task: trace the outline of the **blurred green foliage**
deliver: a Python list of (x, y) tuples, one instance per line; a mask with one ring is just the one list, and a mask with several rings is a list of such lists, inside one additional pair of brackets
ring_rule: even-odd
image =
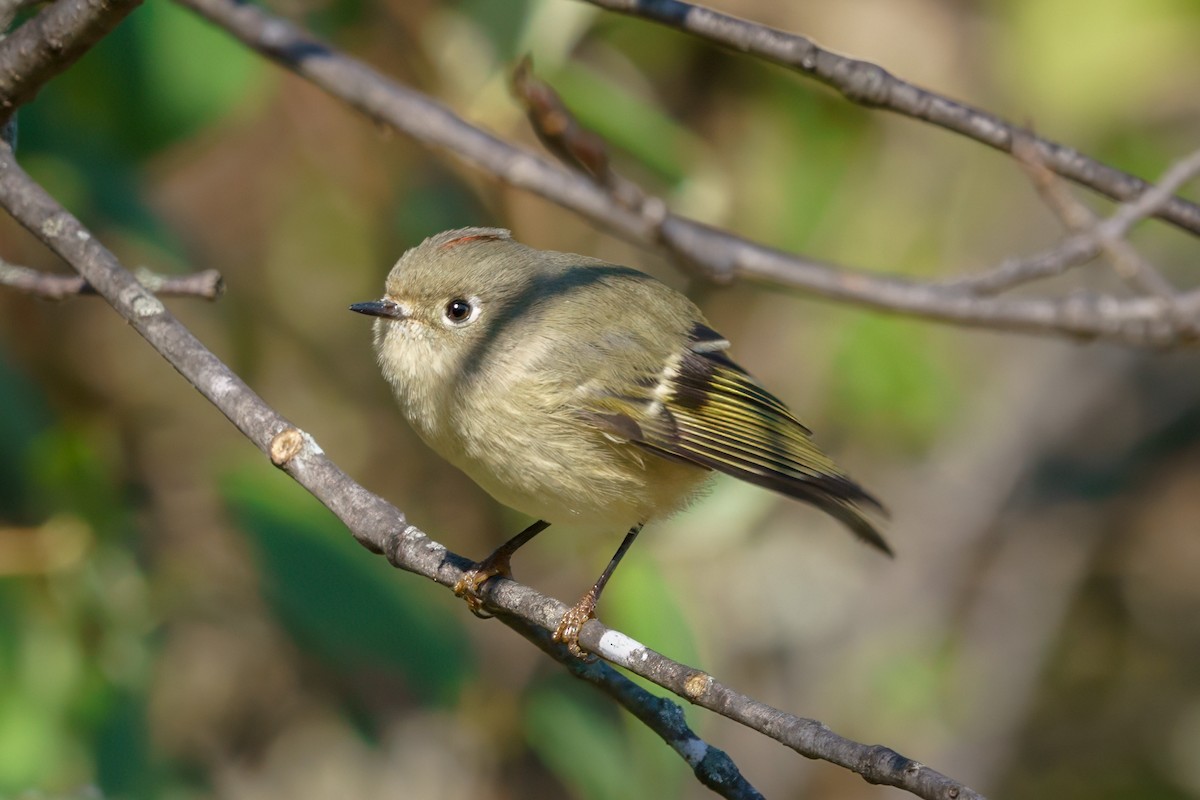
[(0, 503), (10, 520), (17, 522), (28, 522), (34, 519), (33, 510), (27, 506), (26, 496), (34, 487), (28, 479), (29, 454), (39, 434), (49, 427), (51, 418), (45, 406), (46, 400), (31, 381), (4, 358), (0, 358), (0, 394), (4, 399), (4, 413), (0, 413), (0, 451), (6, 456), (0, 460)]
[[(53, 305), (0, 294), (0, 796), (229, 797), (389, 796), (385, 775), (409, 781), (408, 752), (476, 788), (469, 796), (702, 797), (685, 764), (649, 731), (494, 624), (475, 623), (453, 599), (361, 550), (327, 511), (264, 460), (93, 298)], [(964, 745), (959, 728), (974, 721), (959, 649), (979, 580), (1004, 543), (1027, 530), (998, 512), (971, 552), (916, 588), (873, 575), (909, 575), (966, 543), (899, 541), (900, 560), (885, 574), (809, 535), (814, 516), (722, 483), (670, 532), (676, 549), (659, 547), (650, 528), (607, 592), (600, 615), (646, 644), (783, 706), (916, 756), (953, 754), (944, 771), (1008, 752), (985, 788), (1020, 797), (1200, 798), (1200, 745), (1185, 724), (1200, 695), (1187, 556), (1175, 538), (1144, 554), (1187, 508), (1197, 426), (1183, 405), (1195, 361), (1180, 361), (1168, 381), (1092, 425), (1076, 452), (1029, 465), (1037, 503), (1116, 504), (1088, 534), (1104, 542), (1065, 610), (1068, 630), (1041, 650), (1009, 740)], [(396, 415), (368, 352), (369, 331), (344, 305), (377, 295), (385, 270), (403, 248), (434, 231), (464, 224), (510, 224), (523, 238), (666, 270), (559, 211), (389, 136), (169, 2), (149, 2), (20, 113), (23, 164), (127, 262), (166, 271), (218, 267), (231, 288), (217, 306), (174, 300), (170, 306), (261, 394), (316, 437), (340, 463), (457, 551), (480, 555), (502, 539), (509, 523), (465, 478), (430, 458)], [(923, 277), (971, 269), (1044, 244), (1057, 232), (1008, 159), (940, 132), (850, 105), (797, 76), (652, 25), (565, 0), (428, 2), (339, 0), (287, 7), (306, 27), (501, 136), (537, 147), (505, 89), (507, 68), (526, 51), (583, 122), (611, 143), (616, 165), (685, 213), (814, 258)], [(1200, 6), (1189, 0), (1021, 0), (962, 4), (724, 4), (735, 13), (813, 34), (819, 41), (1019, 121), (1121, 167), (1150, 177), (1197, 139)], [(995, 339), (741, 287), (695, 293), (782, 398), (795, 399), (803, 420), (851, 447), (864, 483), (904, 488), (913, 473), (942, 487), (937, 509), (909, 508), (900, 489), (886, 499), (901, 524), (937, 532), (957, 513), (960, 486), (927, 457), (961, 446), (957, 422), (985, 418), (978, 440), (1008, 457), (1006, 431), (1038, 430), (1040, 405), (1026, 418), (987, 417), (1001, 360), (1010, 371), (1044, 345), (1017, 338), (1007, 361)], [(874, 796), (862, 782), (823, 784), (768, 742), (750, 746), (713, 717), (688, 709), (689, 722), (730, 752), (768, 796)], [(571, 599), (597, 571), (570, 541), (557, 539), (522, 552), (517, 572), (536, 587), (569, 574)], [(11, 225), (0, 232), (0, 257), (60, 269)], [(329, 728), (380, 759), (339, 759), (305, 741)], [(1121, 457), (1096, 460), (1096, 443), (1126, 432)], [(405, 721), (450, 718), (453, 737)], [(1019, 597), (1035, 583), (1016, 573), (1006, 590)], [(747, 612), (743, 597), (769, 598)]]
[(341, 673), (371, 668), (401, 673), (423, 702), (452, 705), (458, 701), (464, 683), (470, 679), (474, 664), (466, 643), (462, 614), (415, 581), (398, 580), (395, 570), (378, 558), (364, 558), (362, 548), (346, 535), (343, 525), (301, 488), (283, 474), (264, 474), (257, 468), (227, 478), (222, 492), (234, 508), (241, 527), (256, 544), (268, 596), (284, 626), (307, 651)]

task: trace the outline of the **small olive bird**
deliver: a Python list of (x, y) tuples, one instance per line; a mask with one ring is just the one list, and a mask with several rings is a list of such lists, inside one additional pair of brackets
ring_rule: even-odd
[(379, 364), (411, 426), (432, 449), (464, 472), (501, 503), (538, 520), (468, 571), (454, 589), (479, 614), (479, 587), (493, 575), (510, 577), (512, 553), (551, 524), (572, 523), (591, 529), (628, 531), (606, 569), (579, 602), (565, 614), (554, 636), (579, 657), (579, 630), (593, 614), (602, 590), (645, 522), (682, 509), (716, 470), (812, 504), (836, 518), (860, 539), (890, 555), (889, 547), (862, 509), (884, 513), (881, 504), (845, 475), (812, 443), (810, 431), (777, 399), (725, 354), (730, 342), (708, 326), (699, 309), (683, 295), (640, 271), (578, 255), (534, 249), (514, 241), (506, 229), (464, 228), (436, 234), (405, 253), (390, 272), (382, 299), (350, 305), (350, 310), (376, 317), (374, 339)]

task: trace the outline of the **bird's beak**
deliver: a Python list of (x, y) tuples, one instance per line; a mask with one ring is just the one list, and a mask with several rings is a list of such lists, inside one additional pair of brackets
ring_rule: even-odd
[(394, 319), (404, 319), (406, 315), (401, 305), (387, 298), (379, 300), (356, 303), (349, 306), (349, 310), (366, 315)]

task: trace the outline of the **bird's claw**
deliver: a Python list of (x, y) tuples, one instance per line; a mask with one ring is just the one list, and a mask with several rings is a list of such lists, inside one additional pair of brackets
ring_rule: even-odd
[(559, 623), (553, 635), (553, 640), (566, 645), (570, 653), (577, 658), (586, 660), (596, 658), (579, 647), (578, 638), (584, 624), (595, 617), (594, 613), (597, 600), (593, 593), (589, 592), (574, 606), (565, 613)]
[(464, 572), (463, 577), (453, 586), (453, 591), (456, 596), (461, 597), (465, 600), (470, 611), (476, 616), (483, 619), (491, 618), (493, 615), (483, 610), (483, 601), (479, 594), (479, 590), (485, 582), (497, 575), (507, 575), (505, 570), (484, 564), (478, 564), (474, 567)]

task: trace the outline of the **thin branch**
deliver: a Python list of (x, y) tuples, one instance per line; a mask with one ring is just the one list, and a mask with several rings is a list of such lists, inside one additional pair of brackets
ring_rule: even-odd
[[(1085, 232), (1099, 227), (1100, 218), (1074, 196), (1064, 182), (1041, 161), (1038, 149), (1032, 141), (1021, 138), (1014, 143), (1013, 154), (1032, 181), (1039, 194), (1071, 232)], [(1119, 238), (1096, 236), (1097, 241), (1118, 274), (1136, 290), (1170, 301), (1178, 290), (1151, 264), (1140, 256), (1123, 234)]]
[(1200, 149), (1171, 165), (1157, 183), (1148, 186), (1136, 196), (1117, 210), (1110, 219), (1102, 235), (1109, 238), (1119, 238), (1125, 236), (1132, 227), (1142, 220), (1151, 216), (1157, 216), (1157, 212), (1169, 206), (1174, 200), (1173, 194), (1186, 183), (1200, 174)]
[(514, 94), (526, 110), (527, 119), (538, 138), (550, 153), (569, 168), (581, 171), (595, 183), (607, 190), (618, 204), (643, 217), (652, 214), (661, 224), (666, 208), (664, 201), (649, 196), (636, 184), (617, 173), (612, 167), (606, 140), (580, 123), (552, 86), (534, 75), (530, 56), (525, 56), (513, 70), (511, 83)]
[[(1008, 288), (1024, 280), (1056, 274), (1088, 261), (1101, 251), (1107, 252), (1124, 274), (1162, 302), (1177, 319), (1176, 291), (1152, 266), (1142, 260), (1124, 238), (1130, 225), (1154, 212), (1157, 206), (1140, 198), (1118, 209), (1118, 222), (1102, 227), (1091, 212), (1071, 196), (1057, 176), (1039, 161), (1040, 153), (1031, 137), (1027, 136), (1014, 145), (1015, 155), (1023, 168), (1032, 173), (1037, 188), (1058, 211), (1070, 218), (1070, 227), (1094, 229), (1082, 232), (1079, 237), (1033, 258), (1002, 264), (1000, 268), (977, 278), (939, 284), (955, 289), (971, 291), (975, 286)], [(580, 169), (594, 181), (608, 188), (615, 200), (628, 209), (642, 209), (656, 199), (647, 197), (640, 188), (613, 170), (604, 140), (581, 124), (551, 86), (532, 75), (532, 63), (526, 57), (514, 70), (513, 87), (526, 108), (529, 121), (538, 137), (557, 158), (571, 168)], [(1164, 189), (1160, 186), (1153, 197), (1157, 204), (1165, 203), (1177, 188), (1191, 176), (1191, 159), (1186, 159), (1168, 173), (1173, 182)], [(1135, 217), (1125, 206), (1135, 207), (1139, 213)]]
[(514, 146), (470, 124), (433, 99), (385, 78), (365, 65), (334, 50), (292, 24), (255, 7), (228, 0), (177, 0), (251, 47), (314, 83), (368, 116), (428, 146), (446, 150), (464, 162), (512, 186), (531, 191), (633, 241), (663, 248), (711, 280), (727, 283), (739, 276), (769, 285), (872, 308), (975, 327), (1106, 340), (1153, 347), (1193, 345), (1200, 339), (1200, 291), (1178, 297), (1175, 314), (1166, 315), (1158, 298), (1117, 299), (1080, 294), (1061, 299), (980, 296), (938, 283), (926, 283), (803, 259), (668, 212), (663, 203), (649, 200), (633, 211), (584, 174), (565, 169), (542, 156)]
[[(1055, 276), (1096, 257), (1114, 242), (1122, 242), (1135, 224), (1151, 216), (1161, 204), (1168, 201), (1179, 188), (1200, 173), (1200, 151), (1196, 151), (1175, 163), (1165, 172), (1159, 182), (1130, 202), (1121, 204), (1108, 219), (1097, 222), (1091, 212), (1083, 208), (1092, 222), (1087, 229), (1073, 234), (1056, 247), (1027, 258), (1007, 261), (992, 269), (967, 277), (943, 282), (947, 288), (983, 295), (994, 294), (1025, 283)], [(1154, 283), (1153, 294), (1173, 293), (1172, 287)], [(1080, 208), (1065, 212), (1073, 219), (1082, 219)], [(1060, 198), (1052, 203), (1067, 202)], [(1183, 313), (1196, 313), (1185, 309)]]
[(526, 54), (512, 71), (511, 84), (514, 95), (522, 102), (534, 130), (542, 144), (562, 162), (568, 166), (582, 171), (598, 183), (607, 186), (611, 184), (612, 174), (606, 144), (602, 138), (580, 125), (554, 89), (533, 74), (531, 58)]
[(58, 0), (27, 21), (0, 42), (0, 121), (7, 119), (16, 107), (29, 101), (46, 82), (67, 68), (119, 23), (142, 0)]
[[(96, 295), (96, 291), (85, 279), (77, 275), (58, 275), (11, 264), (0, 258), (0, 284), (43, 299), (58, 301), (77, 295)], [(161, 296), (185, 296), (211, 300), (217, 299), (224, 292), (224, 283), (220, 272), (211, 269), (183, 276), (163, 275), (144, 269), (133, 271), (137, 280), (150, 291)]]
[[(677, 0), (583, 0), (591, 4), (622, 14), (652, 21), (789, 68), (814, 79), (841, 93), (848, 101), (871, 108), (878, 108), (930, 123), (1005, 152), (1011, 152), (1016, 139), (1026, 134), (1023, 128), (986, 111), (965, 104), (897, 78), (879, 65), (824, 50), (811, 39)], [(1043, 138), (1032, 137), (1041, 159), (1055, 173), (1118, 201), (1127, 201), (1147, 191), (1148, 182), (1095, 160), (1067, 146)], [(1157, 207), (1154, 215), (1192, 233), (1200, 233), (1200, 206), (1186, 200), (1172, 197)]]
[(1057, 245), (1027, 256), (1008, 258), (993, 267), (966, 276), (944, 279), (938, 284), (949, 290), (981, 297), (996, 295), (1023, 284), (1057, 276), (1093, 260), (1101, 253), (1101, 246), (1095, 237), (1082, 232), (1067, 237)]
[[(426, 577), (450, 589), (472, 563), (450, 551), (407, 522), (402, 511), (364, 489), (338, 468), (312, 439), (273, 410), (178, 321), (75, 219), (22, 170), (7, 147), (0, 146), (0, 206), (74, 268), (173, 366), (279, 467), (315, 496), (345, 524), (357, 541), (373, 553), (383, 553), (394, 566)], [(580, 643), (593, 652), (672, 691), (691, 702), (729, 717), (781, 742), (807, 757), (826, 760), (853, 770), (871, 782), (896, 786), (924, 798), (980, 798), (979, 794), (956, 781), (884, 747), (863, 745), (836, 735), (820, 723), (782, 712), (733, 691), (702, 671), (674, 662), (592, 619), (581, 630)], [(514, 581), (496, 579), (484, 585), (483, 600), (505, 620), (516, 618), (547, 632), (554, 629), (567, 606)], [(614, 694), (622, 703), (632, 702), (633, 695), (623, 691)], [(550, 651), (560, 661), (571, 658), (561, 648)]]
[[(1089, 228), (1075, 239), (1029, 259), (1007, 262), (983, 275), (954, 282), (942, 282), (941, 286), (980, 294), (993, 293), (999, 288), (1008, 288), (1026, 280), (1057, 274), (1091, 260), (1100, 251), (1106, 252), (1123, 273), (1160, 301), (1159, 312), (1167, 311), (1181, 319), (1175, 305), (1176, 291), (1152, 266), (1142, 260), (1123, 237), (1132, 223), (1153, 213), (1157, 206), (1138, 199), (1126, 206), (1137, 204), (1141, 216), (1133, 217), (1124, 206), (1119, 211), (1120, 222), (1108, 226), (1125, 225), (1114, 233), (1098, 225), (1095, 216), (1069, 194), (1059, 177), (1038, 161), (1039, 150), (1029, 137), (1018, 141), (1014, 148), (1017, 159), (1035, 180), (1035, 186), (1058, 211), (1070, 218), (1072, 228)], [(531, 127), (550, 152), (570, 168), (579, 169), (610, 191), (614, 199), (627, 209), (644, 209), (656, 200), (614, 170), (604, 140), (581, 124), (551, 86), (533, 76), (531, 62), (526, 57), (515, 67), (513, 88), (525, 106)], [(1154, 194), (1157, 203), (1167, 202), (1174, 191), (1192, 174), (1188, 166), (1192, 159), (1185, 159), (1181, 168), (1177, 167), (1168, 173), (1174, 183)]]

